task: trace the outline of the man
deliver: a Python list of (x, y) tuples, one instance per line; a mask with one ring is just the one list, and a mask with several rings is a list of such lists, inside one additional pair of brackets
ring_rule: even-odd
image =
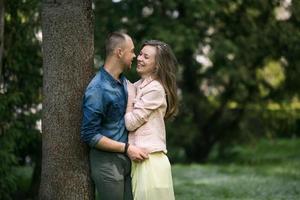
[(136, 56), (134, 52), (134, 45), (129, 35), (123, 33), (115, 32), (108, 37), (106, 44), (106, 57), (104, 65), (90, 82), (85, 92), (83, 103), (83, 117), (81, 131), (81, 138), (91, 147), (90, 152), (91, 176), (94, 181), (101, 199), (106, 200), (115, 200), (132, 199), (131, 182), (130, 174), (131, 168), (131, 163), (130, 159), (136, 161), (141, 161), (147, 158), (147, 154), (142, 150), (134, 146), (127, 143), (128, 139), (128, 133), (125, 127), (124, 116), (126, 110), (127, 100), (127, 86), (126, 79), (122, 74), (122, 72), (131, 68), (132, 61)]

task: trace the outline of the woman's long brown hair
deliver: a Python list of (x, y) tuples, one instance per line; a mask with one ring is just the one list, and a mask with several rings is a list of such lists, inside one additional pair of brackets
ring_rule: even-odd
[(150, 40), (145, 42), (142, 46), (142, 48), (145, 46), (152, 46), (156, 47), (156, 53), (155, 57), (157, 68), (155, 72), (155, 77), (163, 86), (166, 93), (167, 107), (165, 118), (168, 119), (176, 115), (178, 110), (177, 86), (176, 81), (177, 60), (171, 48), (166, 43), (156, 40)]

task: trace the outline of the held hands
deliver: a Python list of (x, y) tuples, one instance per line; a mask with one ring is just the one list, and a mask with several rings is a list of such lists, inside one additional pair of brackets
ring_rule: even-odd
[(128, 147), (127, 154), (129, 158), (133, 161), (138, 162), (140, 162), (148, 158), (148, 153), (144, 150), (133, 145), (129, 145)]

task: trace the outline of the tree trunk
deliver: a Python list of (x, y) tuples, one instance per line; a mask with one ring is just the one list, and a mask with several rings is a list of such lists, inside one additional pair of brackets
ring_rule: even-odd
[(43, 51), (43, 106), (42, 143), (42, 165), (41, 182), (39, 194), (39, 199), (45, 200), (68, 199), (72, 200), (76, 199), (81, 200), (94, 198), (93, 186), (90, 178), (89, 169), (89, 163), (87, 147), (80, 140), (81, 108), (82, 98), (84, 90), (89, 81), (92, 74), (94, 44), (92, 0), (43, 0), (42, 11)]
[[(2, 65), (4, 46), (4, 0), (0, 0), (0, 85), (2, 82)], [(1, 87), (3, 86), (0, 86), (0, 88)], [(1, 91), (1, 88), (0, 89)]]

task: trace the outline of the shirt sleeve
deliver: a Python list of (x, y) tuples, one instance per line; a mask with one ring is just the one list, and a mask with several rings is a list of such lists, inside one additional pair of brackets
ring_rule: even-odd
[(132, 131), (136, 130), (138, 128), (146, 122), (148, 121), (150, 115), (163, 104), (165, 99), (165, 95), (164, 90), (160, 87), (155, 87), (155, 86), (150, 89), (146, 91), (145, 92), (139, 99), (135, 99), (135, 102), (132, 111), (125, 114), (125, 123), (127, 130)]
[(100, 125), (103, 118), (103, 99), (100, 88), (98, 87), (93, 87), (86, 90), (83, 100), (83, 104), (82, 106), (83, 112), (81, 130), (81, 136), (82, 140), (88, 144), (89, 146), (94, 147), (103, 136), (100, 132)]

